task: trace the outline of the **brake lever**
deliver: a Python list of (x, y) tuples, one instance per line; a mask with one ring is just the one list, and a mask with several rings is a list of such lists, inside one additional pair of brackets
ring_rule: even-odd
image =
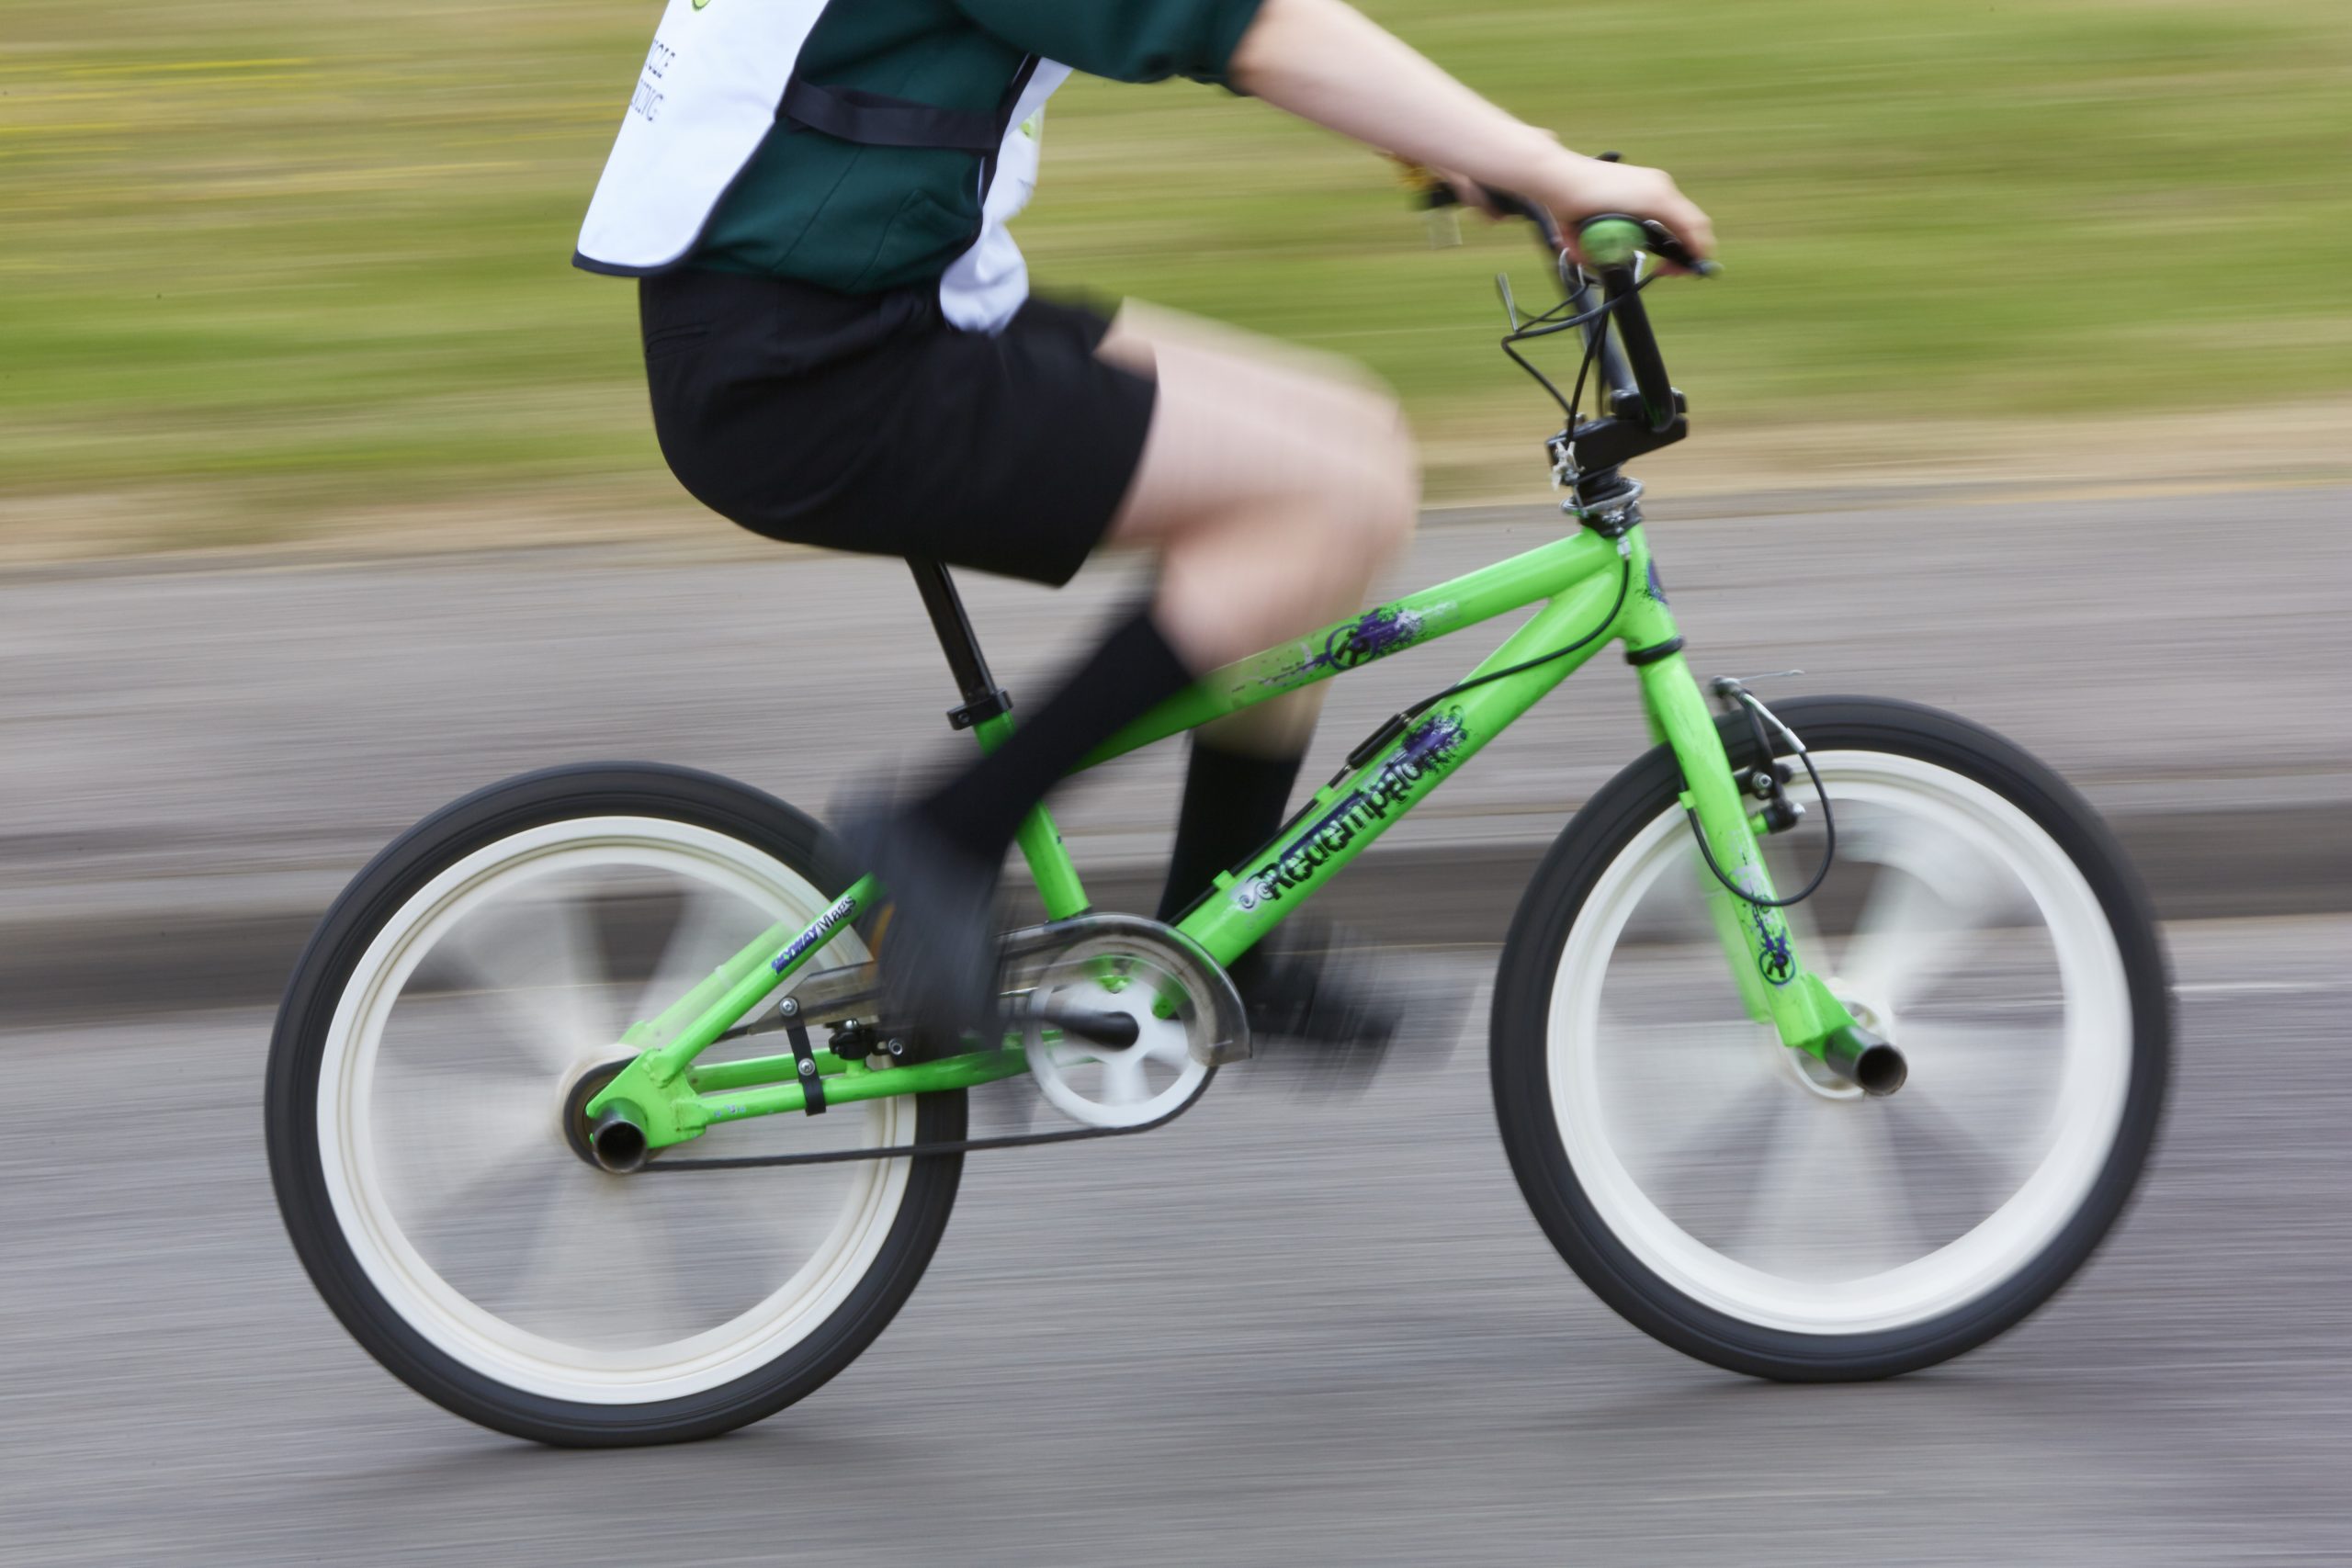
[(1646, 247), (1658, 259), (1682, 268), (1696, 276), (1712, 277), (1721, 273), (1720, 264), (1695, 255), (1663, 223), (1645, 219), (1641, 223), (1649, 242)]

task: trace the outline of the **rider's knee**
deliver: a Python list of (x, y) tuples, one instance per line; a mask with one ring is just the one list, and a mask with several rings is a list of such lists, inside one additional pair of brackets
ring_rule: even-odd
[(1356, 472), (1351, 520), (1356, 544), (1374, 562), (1386, 562), (1401, 553), (1414, 534), (1419, 513), (1421, 473), (1416, 444), (1401, 409), (1393, 400), (1384, 399), (1368, 414)]

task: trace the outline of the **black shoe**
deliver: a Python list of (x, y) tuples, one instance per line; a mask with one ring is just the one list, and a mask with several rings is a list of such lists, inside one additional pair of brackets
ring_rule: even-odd
[(927, 1059), (970, 1049), (963, 1038), (973, 1033), (990, 1045), (999, 1042), (1003, 1027), (998, 976), (1001, 932), (995, 903), (1001, 862), (984, 862), (910, 809), (864, 807), (850, 811), (840, 835), (853, 867), (848, 874), (870, 874), (878, 879), (889, 915), (876, 955), (884, 1018), (914, 1030)]
[(1380, 1067), (1404, 1021), (1402, 998), (1382, 982), (1361, 945), (1329, 929), (1294, 932), (1280, 930), (1235, 962), (1230, 972), (1243, 1001), (1253, 1039), (1281, 1052), (1285, 1045), (1302, 1047), (1352, 1076), (1367, 1079)]

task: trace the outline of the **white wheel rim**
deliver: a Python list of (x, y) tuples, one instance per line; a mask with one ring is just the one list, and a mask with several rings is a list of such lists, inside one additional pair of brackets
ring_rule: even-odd
[[(608, 817), (547, 824), (485, 845), (435, 877), (388, 919), (353, 971), (325, 1038), (316, 1109), (322, 1166), (336, 1221), (363, 1271), (394, 1313), (438, 1349), (474, 1371), (525, 1393), (590, 1404), (642, 1404), (704, 1393), (768, 1366), (823, 1325), (871, 1267), (904, 1200), (908, 1161), (854, 1161), (809, 1168), (614, 1177), (589, 1168), (563, 1140), (561, 1096), (585, 1069), (633, 1054), (615, 1043), (625, 1022), (674, 998), (770, 921), (813, 921), (830, 901), (785, 864), (726, 835), (656, 818)], [(567, 908), (567, 889), (613, 877), (675, 881), (681, 909), (656, 974), (622, 1016), (594, 943)], [(842, 1105), (821, 1118), (779, 1117), (727, 1127), (728, 1153), (766, 1152), (735, 1141), (758, 1127), (791, 1148), (868, 1146), (911, 1140), (911, 1106), (893, 1097)], [(497, 1027), (455, 1031), (439, 1020), (453, 1010), (503, 1013), (515, 1065), (467, 1062), (474, 1092), (448, 1119), (415, 1116), (435, 1074), (414, 1065), (451, 1040), (481, 1056)], [(562, 970), (560, 982), (403, 995), (423, 964), (482, 964), (482, 945), (499, 946), (513, 976)], [(485, 1192), (545, 1194), (521, 1247), (504, 1249)], [(486, 1304), (456, 1280), (511, 1273), (517, 1282)], [(842, 932), (825, 949), (828, 964), (865, 957), (855, 932)]]
[[(1699, 1000), (1711, 971), (1723, 997), (1736, 997), (1727, 962), (1712, 931), (1623, 945), (1630, 922), (1700, 903), (1701, 868), (1680, 808), (1662, 811), (1603, 872), (1564, 945), (1547, 1010), (1547, 1066), (1553, 1112), (1574, 1173), (1609, 1231), (1667, 1284), (1706, 1307), (1757, 1326), (1805, 1334), (1851, 1335), (1905, 1327), (1957, 1310), (2012, 1278), (2056, 1237), (2089, 1195), (2120, 1130), (2131, 1070), (2133, 1017), (2120, 953), (2097, 896), (2061, 848), (2020, 810), (1969, 778), (1923, 761), (1873, 751), (1815, 752), (1838, 820), (1840, 861), (1858, 856), (1886, 867), (1844, 944), (1810, 933), (1804, 906), (1791, 913), (1802, 953), (1844, 998), (1867, 1005), (1910, 1063), (1911, 1081), (1892, 1100), (1868, 1100), (1817, 1091), (1773, 1034), (1733, 1003), (1717, 1025)], [(1891, 1112), (1925, 1141), (1969, 1151), (1993, 1202), (1945, 1237), (1921, 1214)], [(2042, 977), (2011, 991), (1986, 985), (1968, 1005), (2015, 1010), (2018, 1021), (1999, 1028), (1938, 1021), (1920, 998), (1970, 953)], [(1754, 1117), (1778, 1157), (1745, 1169), (1727, 1144), (1688, 1145)], [(2005, 1147), (1984, 1142), (1995, 1101), (2024, 1105)], [(1661, 1004), (1697, 1014), (1695, 1022), (1656, 1023), (1612, 1002)], [(1711, 1207), (1745, 1220), (1701, 1225)], [(1906, 1257), (1898, 1204), (1916, 1240)]]

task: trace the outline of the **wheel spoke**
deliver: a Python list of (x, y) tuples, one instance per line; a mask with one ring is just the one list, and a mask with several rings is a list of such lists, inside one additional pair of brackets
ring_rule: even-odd
[(1720, 888), (1692, 843), (1686, 839), (1681, 853), (1674, 857), (1649, 884), (1620, 942), (1635, 944), (1694, 945), (1712, 939), (1714, 930), (1708, 901)]
[(1727, 954), (1711, 930), (1704, 940), (1667, 949), (1620, 950), (1619, 962), (1612, 967), (1602, 1006), (1601, 1027), (1710, 1029), (1734, 1033), (1751, 1025)]
[(2023, 1094), (2054, 1078), (2061, 1066), (2064, 1032), (2054, 1022), (2041, 1027), (1969, 1022), (1921, 1014), (1906, 1015), (1899, 1043), (1911, 1066), (1910, 1083), (1926, 1085), (1946, 1095), (1983, 1096), (1987, 1090), (2007, 1088)]
[(423, 990), (413, 981), (380, 1040), (374, 1066), (377, 1096), (453, 1092), (459, 1084), (506, 1079), (545, 1086), (561, 1071), (545, 1059), (537, 1017), (523, 1017), (505, 993), (474, 989)]
[(1147, 1028), (1142, 1055), (1173, 1068), (1181, 1074), (1191, 1063), (1190, 1048), (1185, 1032), (1179, 1030), (1161, 1030)]
[(576, 1163), (539, 1213), (527, 1260), (515, 1281), (509, 1321), (535, 1334), (582, 1348), (616, 1348), (675, 1342), (713, 1325), (694, 1315), (681, 1273), (687, 1264), (650, 1179), (608, 1176)]
[(1751, 1143), (1750, 1150), (1733, 1156), (1739, 1183), (1725, 1244), (1718, 1249), (1769, 1271), (1768, 1261), (1781, 1241), (1784, 1223), (1781, 1208), (1784, 1194), (1794, 1186), (1788, 1167), (1801, 1157), (1804, 1132), (1802, 1113), (1810, 1109), (1799, 1100), (1805, 1091), (1796, 1086), (1768, 1083), (1763, 1084), (1761, 1118), (1738, 1129)]
[(1736, 1234), (1745, 1221), (1758, 1188), (1759, 1172), (1770, 1162), (1789, 1111), (1791, 1094), (1804, 1092), (1758, 1074), (1748, 1077), (1743, 1088), (1721, 1098), (1710, 1112), (1685, 1123), (1687, 1131), (1668, 1145), (1654, 1148), (1636, 1162), (1621, 1148), (1620, 1155), (1650, 1201), (1686, 1232), (1728, 1228), (1724, 1234)]
[(1839, 976), (1859, 995), (1879, 998), (1898, 1010), (1930, 994), (1937, 983), (1964, 963), (1997, 911), (2005, 889), (1982, 859), (1949, 840), (1932, 840), (1916, 832), (1906, 835), (1899, 859), (1890, 855), (1869, 893), (1839, 966)]
[(1671, 1128), (1679, 1144), (1682, 1130), (1714, 1120), (1728, 1099), (1768, 1078), (1758, 1065), (1766, 1058), (1760, 1043), (1760, 1027), (1743, 1017), (1698, 1023), (1639, 1021), (1626, 1019), (1604, 1002), (1597, 1030), (1613, 1100), (1624, 1101), (1629, 1121)]
[(431, 962), (453, 971), (503, 1014), (507, 1037), (543, 1068), (560, 1070), (616, 1036), (599, 1021), (599, 993), (605, 979), (603, 958), (580, 898), (552, 893), (542, 897), (518, 895), (461, 923), (432, 952)]
[(1758, 1025), (1737, 1010), (1710, 1010), (1710, 1016), (1694, 1019), (1668, 1019), (1648, 1015), (1633, 1016), (1613, 1002), (1604, 1000), (1600, 1007), (1596, 1026), (1597, 1037), (1604, 1043), (1613, 1059), (1627, 1055), (1682, 1054), (1753, 1047)]
[(1929, 1094), (1914, 1094), (1908, 1085), (1903, 1092), (1870, 1109), (1898, 1154), (1892, 1163), (1916, 1211), (1947, 1216), (1941, 1241), (1952, 1239), (1997, 1210), (2020, 1187), (2014, 1160), (1998, 1154), (1957, 1120)]
[(1915, 1232), (1905, 1200), (1890, 1205), (1883, 1195), (1892, 1185), (1883, 1141), (1866, 1125), (1866, 1106), (1816, 1101), (1792, 1105), (1779, 1145), (1780, 1156), (1758, 1178), (1763, 1190), (1732, 1250), (1755, 1267), (1786, 1280), (1849, 1279), (1906, 1260), (1897, 1232)]
[[(853, 1190), (867, 1179), (869, 1168), (858, 1164), (793, 1171), (790, 1181), (778, 1185), (772, 1172), (744, 1171), (684, 1179), (670, 1204), (664, 1238), (689, 1257), (694, 1273), (691, 1293), (711, 1321), (748, 1308), (797, 1270), (831, 1230)], [(878, 1144), (878, 1118), (856, 1117), (853, 1135), (839, 1139), (837, 1147)]]
[(532, 1167), (573, 1157), (560, 1141), (560, 1092), (542, 1077), (390, 1071), (379, 1065), (377, 1084), (370, 1089), (370, 1138), (388, 1196), (412, 1235), (426, 1235), (445, 1225), (452, 1212), (527, 1175)]
[(699, 884), (688, 886), (680, 901), (680, 908), (647, 982), (634, 1004), (629, 1022), (650, 1021), (674, 1005), (769, 924), (741, 902)]
[(1144, 1054), (1138, 1051), (1125, 1051), (1104, 1055), (1102, 1060), (1103, 1095), (1106, 1104), (1131, 1105), (1149, 1099), (1149, 1090), (1145, 1073)]
[(1825, 1204), (1845, 1209), (1851, 1248), (1845, 1265), (1856, 1274), (1880, 1272), (1912, 1261), (1940, 1243), (1931, 1240), (1923, 1211), (1898, 1159), (1893, 1128), (1881, 1102), (1862, 1101), (1835, 1106), (1833, 1143), (1839, 1148), (1838, 1188), (1816, 1195)]

